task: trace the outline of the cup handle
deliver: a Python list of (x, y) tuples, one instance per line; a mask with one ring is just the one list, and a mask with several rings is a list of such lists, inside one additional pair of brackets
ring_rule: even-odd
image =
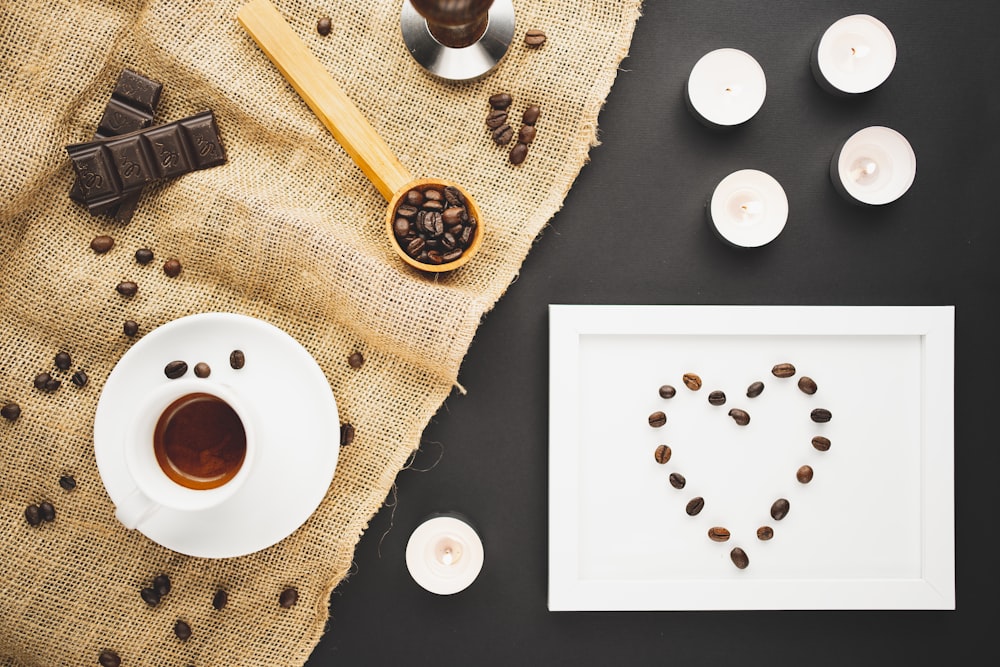
[(140, 490), (136, 488), (117, 505), (115, 512), (116, 517), (127, 529), (135, 529), (142, 523), (160, 509), (161, 505), (157, 504)]

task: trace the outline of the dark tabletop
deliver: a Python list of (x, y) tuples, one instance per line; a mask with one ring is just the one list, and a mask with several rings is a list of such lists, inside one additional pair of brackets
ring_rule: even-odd
[[(998, 652), (988, 614), (1000, 589), (992, 529), (996, 523), (998, 452), (995, 423), (997, 356), (994, 310), (1000, 285), (1000, 186), (999, 3), (989, 0), (951, 2), (791, 0), (774, 1), (647, 0), (630, 51), (599, 119), (601, 140), (558, 213), (530, 253), (517, 280), (482, 324), (458, 378), (469, 394), (453, 393), (425, 431), (420, 451), (357, 547), (355, 572), (332, 594), (330, 627), (307, 665), (473, 665), (768, 664), (852, 665), (955, 664), (955, 653), (975, 646), (979, 664), (996, 664)], [(549, 612), (546, 605), (548, 537), (548, 303), (618, 304), (956, 305), (955, 409), (957, 611)], [(866, 209), (846, 204), (830, 186), (828, 163), (838, 142), (867, 125), (889, 125), (908, 138), (918, 158), (916, 183), (902, 199), (885, 207)], [(890, 26), (899, 49), (895, 71), (878, 90), (853, 99), (838, 99), (820, 90), (807, 62), (814, 43), (833, 21), (852, 13), (870, 13)], [(758, 58), (767, 76), (767, 98), (761, 111), (745, 126), (720, 135), (699, 125), (685, 109), (682, 90), (698, 57), (721, 46), (743, 49)], [(790, 217), (782, 236), (765, 248), (742, 252), (723, 245), (705, 224), (704, 203), (722, 176), (742, 168), (762, 169), (782, 183), (790, 202)], [(485, 543), (485, 567), (470, 588), (453, 596), (433, 596), (413, 582), (404, 564), (405, 541), (426, 515), (442, 509), (463, 512), (477, 524)]]

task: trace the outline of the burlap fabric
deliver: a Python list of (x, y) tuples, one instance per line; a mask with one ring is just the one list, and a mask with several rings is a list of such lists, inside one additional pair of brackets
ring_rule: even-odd
[[(423, 429), (458, 380), (459, 367), (481, 319), (510, 284), (537, 234), (560, 206), (596, 139), (597, 117), (631, 39), (641, 0), (515, 0), (519, 36), (500, 68), (480, 82), (457, 85), (432, 79), (408, 56), (398, 29), (400, 0), (278, 0), (277, 6), (413, 174), (457, 180), (476, 196), (490, 227), (482, 251), (467, 267), (435, 279), (411, 270), (392, 254), (383, 231), (385, 202), (235, 21), (240, 0), (83, 1), (1, 0), (0, 13), (0, 404), (15, 400), (23, 409), (19, 420), (0, 420), (0, 661), (7, 665), (90, 665), (109, 647), (128, 665), (301, 665), (326, 628), (329, 593), (349, 573), (355, 544), (418, 443)], [(224, 310), (263, 318), (290, 333), (316, 357), (335, 393), (342, 420), (356, 425), (356, 440), (343, 450), (335, 478), (321, 507), (297, 532), (271, 548), (241, 558), (213, 560), (181, 556), (118, 524), (96, 468), (92, 436), (94, 411), (104, 380), (133, 340), (122, 334), (122, 321), (136, 319), (144, 333), (181, 315)], [(73, 174), (63, 146), (90, 138), (121, 69), (131, 68), (165, 84), (157, 120), (174, 120), (208, 108), (215, 110), (229, 157), (229, 164), (147, 188), (134, 220), (126, 226), (89, 214), (67, 197)], [(484, 124), (490, 93), (511, 92), (515, 121), (529, 102), (543, 107), (536, 140), (525, 163), (516, 169), (490, 140)], [(53, 370), (53, 356), (64, 349), (91, 378), (82, 390), (67, 382), (50, 394), (31, 386), (36, 373)], [(156, 608), (145, 605), (138, 593), (160, 571), (171, 575), (174, 590)], [(56, 505), (57, 519), (34, 529), (24, 520), (24, 506), (44, 500)], [(518, 38), (530, 27), (543, 28), (550, 40), (541, 50), (527, 50)], [(92, 252), (88, 242), (99, 233), (113, 236), (117, 245), (104, 256)], [(301, 592), (295, 608), (280, 608), (277, 594), (289, 585)], [(170, 279), (158, 268), (167, 256), (182, 259), (182, 275)], [(132, 255), (141, 246), (155, 250), (157, 262), (140, 267)], [(177, 618), (189, 622), (194, 634), (183, 643), (171, 631)], [(138, 295), (124, 298), (113, 288), (125, 278), (139, 283)], [(220, 613), (210, 605), (218, 587), (228, 590), (230, 603)], [(331, 35), (318, 36), (315, 21), (326, 13), (334, 17)], [(61, 474), (72, 473), (79, 486), (69, 493), (57, 484)], [(346, 360), (357, 349), (366, 363), (354, 370)]]

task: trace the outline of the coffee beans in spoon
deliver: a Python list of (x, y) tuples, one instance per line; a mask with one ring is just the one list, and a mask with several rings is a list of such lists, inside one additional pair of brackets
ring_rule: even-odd
[(412, 188), (401, 198), (394, 212), (392, 230), (399, 245), (409, 257), (419, 263), (429, 265), (441, 265), (459, 260), (474, 244), (479, 231), (475, 212), (470, 209), (467, 199), (458, 188), (450, 185), (424, 184)]

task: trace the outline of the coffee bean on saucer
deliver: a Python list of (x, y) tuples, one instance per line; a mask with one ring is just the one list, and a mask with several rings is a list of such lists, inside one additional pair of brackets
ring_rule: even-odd
[(712, 541), (719, 542), (724, 542), (730, 540), (730, 531), (723, 527), (716, 526), (709, 529), (708, 536)]
[(543, 31), (536, 29), (530, 29), (525, 32), (524, 41), (525, 45), (530, 48), (538, 48), (545, 44), (547, 37)]
[(683, 489), (686, 484), (686, 478), (679, 473), (674, 472), (669, 475), (668, 480), (671, 485), (672, 486), (677, 489)]
[(763, 392), (764, 388), (764, 384), (759, 381), (754, 381), (748, 388), (746, 394), (748, 398), (754, 398), (759, 396)]
[(193, 371), (195, 375), (200, 378), (207, 378), (211, 373), (211, 368), (207, 363), (203, 362), (199, 362), (195, 364)]
[(535, 125), (540, 117), (540, 107), (537, 105), (529, 105), (522, 114), (522, 123), (526, 125)]
[(728, 415), (733, 418), (737, 425), (746, 426), (750, 421), (750, 415), (744, 410), (734, 408), (729, 411)]
[(172, 379), (176, 379), (182, 377), (187, 372), (188, 368), (187, 363), (181, 360), (175, 360), (170, 362), (165, 366), (164, 371), (167, 378)]
[(155, 606), (159, 604), (161, 600), (161, 595), (157, 592), (155, 588), (147, 587), (140, 590), (140, 596), (144, 602), (151, 606)]
[(687, 373), (683, 375), (682, 379), (686, 387), (693, 391), (699, 391), (702, 385), (702, 380), (697, 374), (691, 373)]
[(830, 421), (832, 417), (832, 414), (828, 409), (819, 408), (811, 411), (811, 415), (810, 416), (812, 420), (817, 423), (825, 423)]
[(361, 367), (364, 363), (364, 359), (363, 355), (359, 352), (355, 351), (348, 357), (348, 362), (351, 368), (357, 369)]
[(717, 390), (711, 392), (708, 397), (708, 401), (711, 405), (716, 406), (720, 406), (726, 403), (726, 397), (724, 392)]
[(743, 548), (736, 547), (730, 552), (731, 559), (734, 565), (739, 569), (746, 569), (749, 564), (749, 559)]
[(670, 447), (666, 445), (659, 445), (654, 452), (654, 458), (658, 464), (666, 464), (670, 459), (672, 455), (672, 452)]
[(30, 526), (35, 527), (39, 525), (42, 521), (40, 510), (38, 505), (32, 504), (25, 507), (24, 514), (26, 520)]
[(330, 17), (324, 16), (319, 19), (316, 27), (318, 34), (322, 36), (326, 36), (330, 34), (332, 26), (332, 22)]
[(676, 394), (676, 390), (673, 386), (669, 385), (664, 385), (659, 388), (658, 392), (661, 398), (668, 399), (673, 398)]
[(811, 441), (812, 445), (816, 450), (825, 452), (829, 450), (831, 445), (831, 441), (827, 438), (822, 436), (816, 436)]
[(169, 576), (165, 574), (160, 574), (153, 579), (153, 587), (161, 596), (169, 594), (171, 590), (171, 582)]
[(79, 388), (83, 387), (88, 383), (89, 379), (85, 371), (81, 369), (73, 374), (71, 378), (72, 383)]
[(73, 491), (76, 487), (77, 483), (75, 479), (72, 475), (66, 474), (60, 477), (58, 482), (61, 488), (67, 491)]
[(1, 416), (8, 421), (12, 422), (18, 419), (21, 414), (21, 408), (16, 402), (7, 402), (0, 409), (0, 416)]
[(687, 503), (685, 510), (689, 516), (694, 516), (700, 513), (704, 507), (704, 499), (701, 497), (695, 497)]
[(651, 427), (658, 428), (663, 426), (666, 422), (667, 418), (664, 412), (660, 411), (656, 411), (649, 415), (648, 422)]
[(153, 261), (154, 257), (153, 253), (150, 249), (146, 248), (141, 248), (135, 251), (135, 259), (138, 263), (142, 265), (146, 265)]
[(769, 526), (762, 526), (758, 528), (756, 533), (759, 540), (763, 541), (767, 541), (773, 538), (774, 534), (773, 529)]
[(779, 498), (771, 505), (770, 514), (773, 519), (777, 521), (782, 520), (788, 513), (790, 508), (790, 504), (788, 500), (783, 498)]
[(218, 589), (215, 593), (212, 600), (212, 604), (213, 608), (217, 610), (221, 610), (227, 605), (228, 601), (228, 595), (226, 591), (222, 589)]
[(60, 370), (66, 371), (71, 367), (72, 363), (70, 355), (67, 352), (61, 351), (55, 355), (54, 362), (56, 367)]
[(816, 382), (812, 379), (806, 376), (802, 376), (798, 382), (798, 388), (803, 392), (809, 395), (815, 394), (818, 388)]
[(123, 333), (129, 337), (133, 337), (138, 334), (139, 328), (138, 323), (132, 320), (126, 320), (123, 324)]
[(189, 624), (182, 620), (177, 620), (173, 628), (175, 636), (182, 641), (185, 641), (191, 637), (192, 632)]
[(297, 603), (299, 595), (297, 590), (290, 586), (282, 591), (279, 596), (279, 604), (282, 608), (289, 609)]
[(98, 662), (101, 667), (120, 667), (121, 663), (121, 660), (118, 654), (114, 651), (109, 649), (105, 649), (100, 654), (98, 658)]
[(121, 281), (116, 287), (116, 291), (123, 296), (128, 297), (132, 297), (138, 292), (138, 285), (132, 281)]
[(232, 351), (230, 355), (230, 366), (234, 369), (238, 370), (243, 368), (245, 364), (245, 355), (243, 351), (237, 349)]
[(340, 446), (343, 447), (348, 446), (353, 442), (355, 435), (355, 429), (351, 423), (343, 423), (340, 428)]
[(773, 366), (772, 371), (773, 375), (780, 378), (786, 378), (794, 376), (796, 372), (795, 366), (790, 363), (780, 363)]
[(489, 97), (488, 102), (493, 109), (501, 110), (506, 109), (512, 104), (512, 97), (507, 93), (498, 93)]
[(798, 469), (796, 473), (796, 477), (797, 481), (803, 484), (809, 483), (813, 478), (814, 472), (811, 466), (803, 465)]
[(98, 254), (103, 254), (111, 250), (114, 245), (114, 240), (111, 236), (105, 235), (101, 235), (92, 239), (90, 246), (93, 251)]
[(163, 266), (163, 271), (167, 276), (172, 278), (176, 277), (181, 273), (182, 267), (180, 261), (174, 258), (171, 258), (166, 261)]
[(511, 164), (516, 166), (522, 164), (526, 158), (528, 151), (528, 147), (526, 143), (519, 142), (509, 151), (509, 161)]

